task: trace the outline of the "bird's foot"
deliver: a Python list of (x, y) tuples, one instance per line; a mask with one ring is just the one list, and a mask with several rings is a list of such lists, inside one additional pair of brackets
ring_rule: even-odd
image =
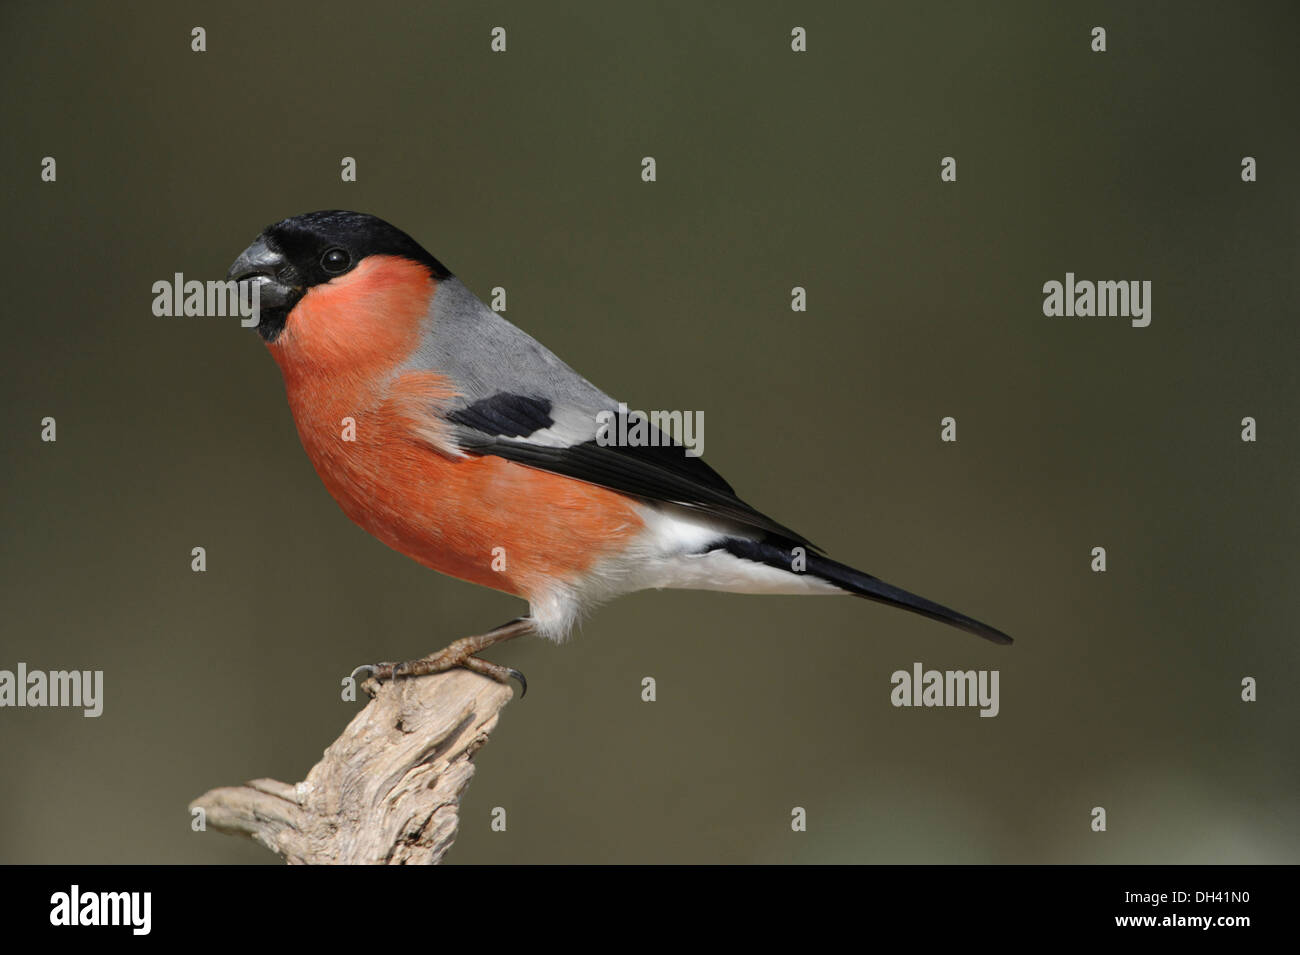
[(526, 632), (529, 628), (525, 617), (485, 634), (463, 638), (454, 642), (442, 650), (421, 659), (399, 663), (366, 664), (354, 669), (352, 678), (373, 679), (380, 682), (439, 673), (460, 667), (482, 674), (505, 684), (514, 679), (519, 683), (521, 699), (527, 692), (527, 681), (521, 671), (479, 658), (474, 654), (490, 645)]

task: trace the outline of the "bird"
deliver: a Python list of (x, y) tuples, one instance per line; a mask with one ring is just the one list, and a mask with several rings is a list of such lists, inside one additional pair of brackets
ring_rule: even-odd
[(377, 216), (353, 211), (326, 210), (291, 216), (266, 227), (232, 264), (226, 278), (258, 298), (256, 329), (278, 366), (302, 445), (327, 491), (351, 520), (392, 549), (440, 573), (526, 599), (529, 613), (416, 660), (358, 667), (381, 682), (465, 668), (528, 689), (522, 672), (478, 656), (492, 645), (528, 634), (562, 642), (586, 614), (609, 599), (644, 589), (683, 588), (754, 594), (853, 595), (911, 611), (1002, 645), (1013, 642), (1004, 632), (832, 559), (803, 536), (744, 502), (724, 479), (673, 435), (649, 426), (541, 344), (487, 305), (409, 235)]

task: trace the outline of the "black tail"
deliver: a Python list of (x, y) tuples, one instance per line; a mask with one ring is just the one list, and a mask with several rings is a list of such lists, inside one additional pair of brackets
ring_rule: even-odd
[[(806, 566), (803, 572), (825, 580), (855, 595), (904, 609), (953, 626), (1004, 646), (1013, 642), (1011, 637), (997, 629), (850, 567), (820, 555), (809, 552), (802, 556)], [(736, 538), (728, 538), (717, 544), (736, 556), (788, 570), (796, 566), (792, 546), (771, 540), (763, 542)]]

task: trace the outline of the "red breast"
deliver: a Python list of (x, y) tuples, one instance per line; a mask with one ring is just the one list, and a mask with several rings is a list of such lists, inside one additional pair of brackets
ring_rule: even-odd
[(644, 526), (631, 500), (619, 493), (492, 456), (461, 456), (446, 441), (440, 411), (455, 394), (453, 383), (435, 372), (400, 370), (417, 345), (438, 284), (422, 265), (400, 257), (373, 255), (345, 275), (308, 290), (291, 313), (282, 335), (269, 347), (281, 369), (301, 441), (324, 485), (352, 520), (392, 548), (439, 572), (525, 597), (544, 592), (553, 579), (575, 580), (605, 553), (621, 547)]

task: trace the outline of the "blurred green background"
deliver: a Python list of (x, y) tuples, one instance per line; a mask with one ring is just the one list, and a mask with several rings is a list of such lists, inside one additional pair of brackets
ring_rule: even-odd
[[(415, 657), (517, 614), (518, 600), (433, 574), (371, 539), (334, 506), (300, 447), (277, 370), (256, 335), (229, 319), (154, 318), (150, 285), (173, 275), (215, 279), (267, 222), (320, 207), (371, 211), (409, 231), (481, 296), (506, 286), (510, 318), (631, 407), (704, 410), (706, 458), (751, 502), (853, 564), (1008, 630), (1018, 641), (1008, 649), (870, 602), (674, 592), (637, 594), (601, 609), (565, 647), (529, 640), (488, 653), (529, 675), (529, 698), (510, 704), (468, 790), (452, 862), (1300, 862), (1297, 666), (1297, 236), (1300, 232), (1295, 4), (706, 4), (68, 3), (8, 2), (0, 10), (9, 291), (4, 310), (0, 668), (103, 668), (107, 702), (97, 721), (68, 710), (0, 709), (0, 860), (7, 862), (271, 862), (265, 849), (216, 833), (191, 833), (186, 804), (205, 789), (261, 776), (298, 781), (357, 709), (338, 700), (338, 680), (359, 662)], [(1001, 714), (891, 707), (889, 674), (912, 665), (1001, 670)], [(1152, 280), (1153, 323), (1043, 317), (1041, 285), (1070, 271), (1082, 278)], [(957, 157), (958, 182), (939, 182), (941, 157)], [(958, 419), (958, 443), (938, 441), (944, 415)], [(1090, 572), (1090, 549), (1107, 547), (1109, 572)], [(1259, 679), (1259, 702), (1240, 702), (1242, 677)], [(791, 27), (808, 29), (808, 53), (790, 52)], [(489, 52), (491, 27), (507, 28), (508, 52)], [(1108, 832), (1089, 831), (1091, 807), (1107, 807)], [(359, 182), (340, 182), (341, 157), (357, 158)], [(808, 312), (790, 312), (793, 285), (808, 288)], [(1240, 182), (1244, 155), (1259, 160), (1259, 182)], [(1259, 420), (1257, 444), (1239, 440), (1244, 415)], [(38, 439), (45, 415), (57, 417), (58, 443)], [(207, 573), (190, 572), (190, 549), (207, 548)], [(644, 155), (657, 157), (658, 183), (640, 181)], [(808, 832), (791, 832), (791, 807), (807, 808)], [(1089, 50), (1095, 25), (1108, 29), (1108, 53)], [(45, 155), (58, 159), (56, 184), (38, 179)], [(193, 26), (206, 27), (208, 52), (190, 52)], [(508, 809), (507, 833), (488, 828), (494, 806)], [(645, 675), (657, 678), (658, 702), (640, 701)]]

